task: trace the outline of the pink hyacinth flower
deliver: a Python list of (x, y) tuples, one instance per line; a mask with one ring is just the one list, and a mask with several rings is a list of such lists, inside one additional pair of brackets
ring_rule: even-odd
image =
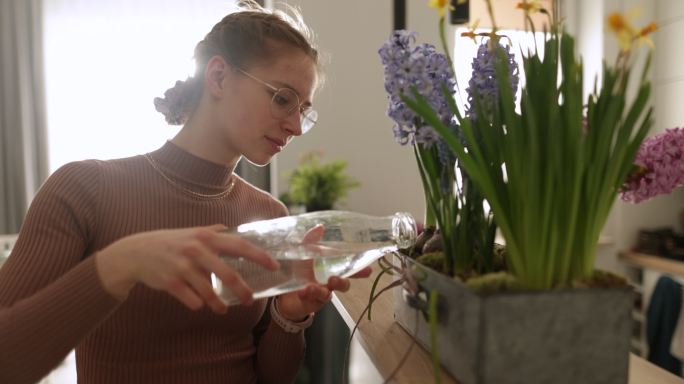
[(668, 129), (664, 133), (645, 139), (636, 155), (635, 164), (638, 169), (630, 174), (620, 193), (621, 199), (628, 202), (637, 203), (662, 194), (668, 194), (684, 183), (684, 129), (680, 128)]

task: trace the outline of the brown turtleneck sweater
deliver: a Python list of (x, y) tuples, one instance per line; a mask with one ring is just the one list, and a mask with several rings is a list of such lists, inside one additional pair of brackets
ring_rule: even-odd
[[(0, 270), (0, 383), (30, 383), (38, 380), (53, 368), (76, 346), (78, 383), (166, 383), (281, 383), (293, 381), (304, 354), (304, 334), (286, 333), (270, 318), (266, 300), (261, 300), (248, 307), (231, 307), (225, 315), (218, 315), (206, 308), (193, 312), (166, 293), (138, 284), (122, 303), (104, 291), (97, 274), (93, 254), (120, 238), (137, 232), (168, 228), (199, 226), (221, 223), (231, 227), (254, 220), (284, 216), (287, 210), (281, 203), (233, 174), (233, 170), (196, 157), (167, 141), (163, 147), (150, 154), (158, 166), (176, 185), (165, 178), (142, 156), (106, 161), (89, 160), (66, 165), (54, 173), (41, 188), (32, 203), (11, 256)], [(178, 186), (204, 194), (216, 194), (226, 189), (233, 179), (236, 184), (229, 195), (219, 198), (196, 197)]]

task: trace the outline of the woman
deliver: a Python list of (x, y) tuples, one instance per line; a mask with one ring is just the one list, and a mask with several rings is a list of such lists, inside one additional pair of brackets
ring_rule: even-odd
[[(285, 207), (266, 193), (255, 188), (232, 172), (242, 155), (255, 164), (266, 164), (294, 138), (313, 126), (317, 114), (310, 108), (318, 80), (317, 52), (311, 45), (302, 19), (248, 5), (247, 9), (225, 16), (195, 48), (196, 76), (178, 84), (154, 103), (170, 123), (184, 125), (178, 135), (154, 152), (125, 159), (75, 162), (58, 169), (41, 188), (29, 209), (13, 253), (0, 272), (0, 383), (34, 382), (53, 369), (75, 346), (79, 383), (213, 383), (288, 382), (294, 379), (304, 353), (303, 329), (311, 323), (313, 313), (329, 301), (331, 290), (348, 290), (349, 280), (333, 278), (326, 286), (312, 285), (299, 292), (251, 302), (251, 292), (240, 277), (218, 258), (219, 254), (246, 257), (272, 270), (278, 266), (264, 251), (220, 230), (250, 221), (286, 215)], [(214, 293), (207, 275), (214, 273), (241, 298), (242, 306), (227, 308)]]

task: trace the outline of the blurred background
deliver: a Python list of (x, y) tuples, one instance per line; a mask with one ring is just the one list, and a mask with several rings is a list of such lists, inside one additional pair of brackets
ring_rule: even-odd
[[(0, 236), (0, 260), (8, 255), (30, 201), (46, 177), (67, 162), (91, 158), (108, 159), (130, 156), (155, 150), (176, 133), (154, 109), (152, 101), (178, 80), (187, 78), (194, 70), (192, 56), (194, 46), (222, 16), (234, 9), (234, 2), (226, 0), (0, 0)], [(387, 102), (378, 50), (395, 27), (418, 31), (418, 41), (439, 45), (436, 10), (427, 7), (428, 0), (384, 0), (374, 1), (290, 0), (284, 2), (299, 8), (317, 37), (316, 41), (325, 56), (326, 83), (314, 100), (320, 121), (310, 133), (293, 141), (269, 166), (261, 168), (242, 163), (238, 171), (256, 185), (278, 196), (289, 190), (290, 175), (300, 166), (303, 153), (320, 152), (324, 161), (344, 160), (346, 174), (358, 183), (334, 207), (376, 215), (386, 215), (405, 210), (422, 219), (424, 210), (420, 179), (411, 148), (398, 145), (392, 136), (392, 122), (386, 115)], [(652, 134), (684, 124), (680, 96), (684, 91), (684, 69), (678, 36), (684, 35), (684, 3), (680, 0), (562, 0), (554, 2), (555, 11), (565, 18), (566, 28), (576, 35), (583, 58), (587, 92), (599, 78), (602, 60), (614, 60), (619, 47), (603, 23), (609, 12), (638, 10), (634, 23), (640, 25), (655, 20), (661, 29), (654, 35), (655, 49), (650, 74), (654, 87), (655, 122)], [(635, 206), (617, 201), (604, 230), (596, 263), (599, 267), (628, 275), (636, 286), (634, 352), (646, 356), (648, 349), (645, 336), (647, 310), (656, 282), (665, 273), (679, 282), (684, 281), (679, 264), (653, 264), (634, 257), (646, 253), (680, 264), (678, 240), (681, 230), (680, 213), (684, 207), (683, 190)], [(470, 63), (478, 46), (460, 35), (464, 28), (481, 17), (479, 26), (486, 29), (488, 22), (479, 13), (483, 2), (471, 0), (471, 15), (464, 24), (449, 25), (448, 38), (461, 88), (470, 79)], [(536, 37), (520, 31), (519, 16), (501, 14), (498, 18), (515, 44), (530, 44)], [(366, 383), (378, 380), (358, 345), (351, 365)], [(327, 374), (340, 368), (326, 366), (302, 380), (333, 383)], [(344, 326), (331, 309), (327, 333), (346, 336)], [(74, 376), (67, 376), (54, 382), (70, 383)], [(498, 4), (509, 2), (514, 7), (516, 0), (492, 0)]]

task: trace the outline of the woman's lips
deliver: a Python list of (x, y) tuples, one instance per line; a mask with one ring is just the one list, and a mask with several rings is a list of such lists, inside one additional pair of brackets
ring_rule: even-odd
[(271, 144), (272, 150), (277, 153), (278, 152), (282, 151), (282, 150), (286, 144), (286, 142), (282, 140), (268, 137), (266, 137), (267, 141)]

